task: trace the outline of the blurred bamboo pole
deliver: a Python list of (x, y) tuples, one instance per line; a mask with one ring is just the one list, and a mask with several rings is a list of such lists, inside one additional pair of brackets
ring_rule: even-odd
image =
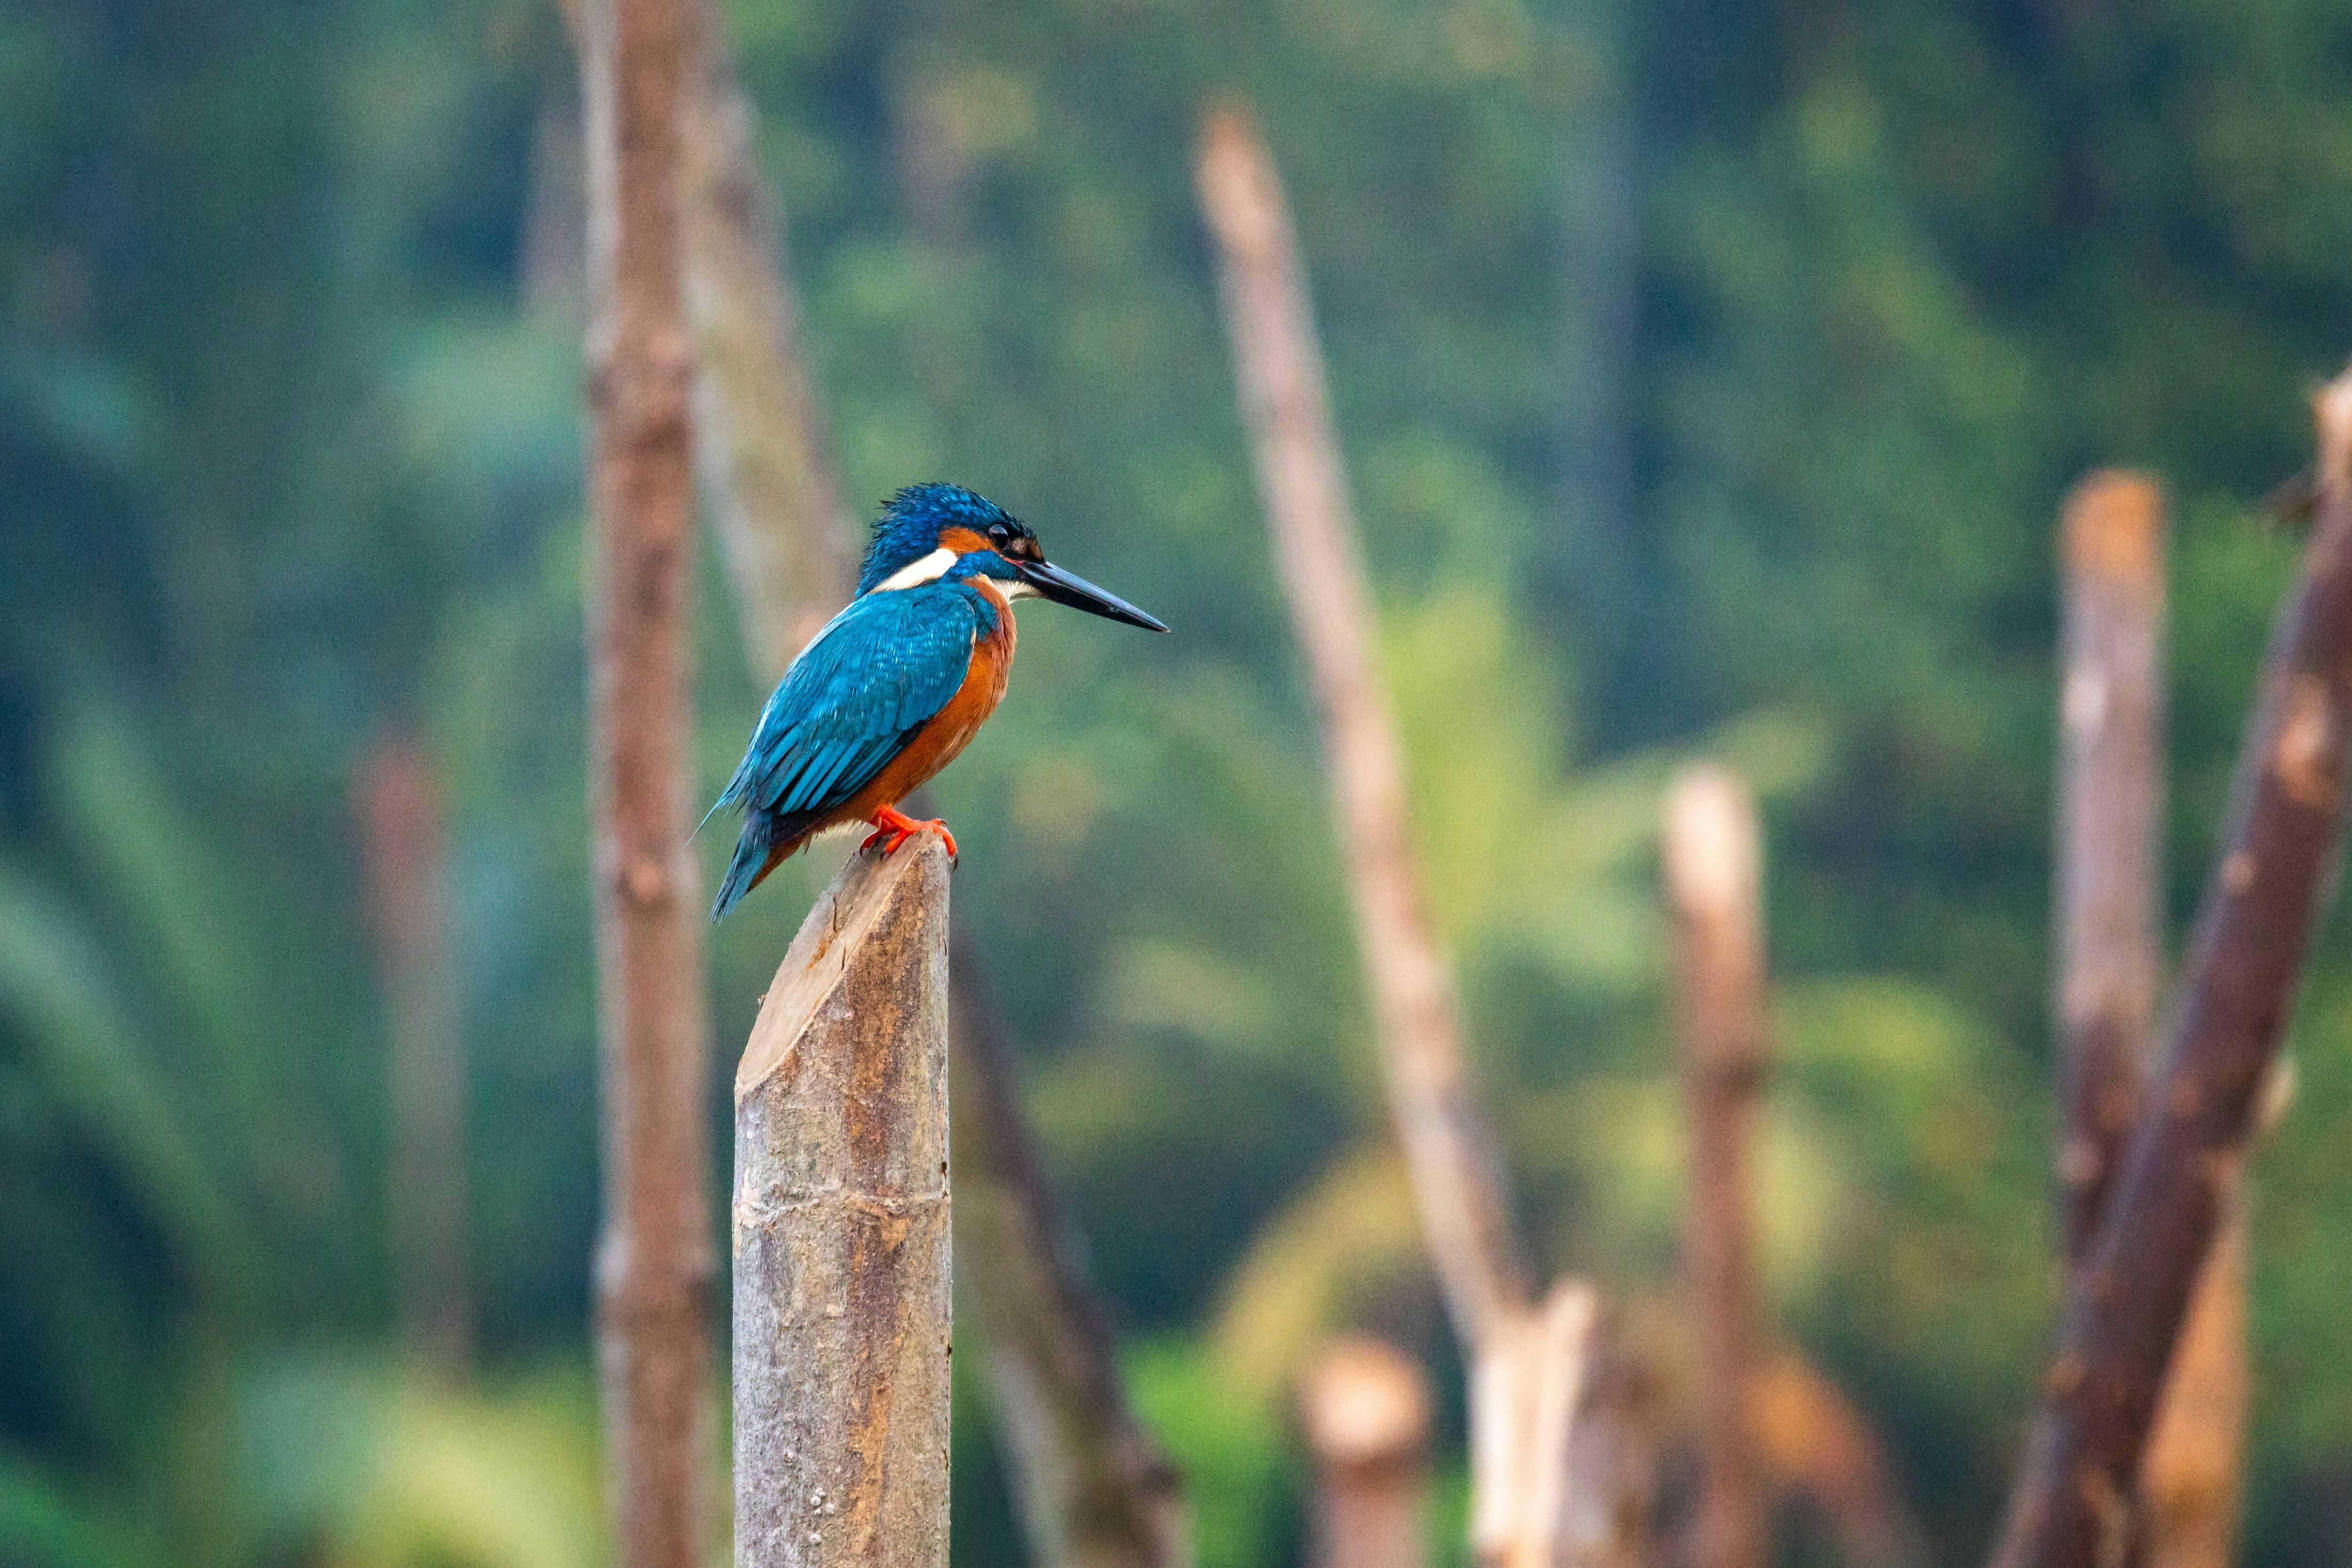
[[(2147, 476), (2111, 470), (2087, 476), (2068, 497), (2061, 525), (2063, 676), (2058, 777), (2058, 1010), (2066, 1132), (2060, 1157), (2069, 1272), (2084, 1263), (2150, 1069), (2161, 958), (2158, 866), (2163, 810), (2162, 631), (2167, 596), (2162, 492)], [(2229, 1204), (2167, 1377), (2138, 1479), (2144, 1524), (2134, 1551), (2144, 1568), (2222, 1568), (2231, 1560), (2239, 1503), (2239, 1472), (2250, 1398), (2245, 1329), (2247, 1194)]]
[(1424, 1531), (1432, 1399), (1426, 1375), (1416, 1362), (1383, 1342), (1349, 1337), (1328, 1344), (1301, 1379), (1298, 1394), (1299, 1422), (1315, 1468), (1309, 1563), (1316, 1568), (1423, 1568), (1428, 1555)]
[(1764, 1492), (1750, 1439), (1748, 1403), (1754, 1357), (1750, 1146), (1765, 1065), (1760, 838), (1752, 801), (1741, 781), (1717, 768), (1697, 767), (1679, 774), (1666, 796), (1662, 848), (1664, 887), (1673, 919), (1692, 1185), (1686, 1248), (1699, 1331), (1702, 1475), (1696, 1525), (1697, 1568), (1762, 1568), (1769, 1551)]
[(391, 1032), (387, 1074), (390, 1155), (387, 1214), (399, 1336), (413, 1364), (443, 1374), (461, 1373), (469, 1356), (470, 1333), (466, 1258), (466, 1061), (450, 925), (446, 846), (439, 795), (428, 760), (412, 737), (395, 735), (377, 746), (360, 762), (354, 794)]
[[(1132, 1414), (1122, 1385), (1106, 1312), (1082, 1274), (1021, 1113), (1008, 1050), (971, 946), (959, 935), (950, 969), (951, 1103), (965, 1243), (961, 1278), (982, 1331), (984, 1362), (1032, 1548), (1043, 1568), (1191, 1568), (1190, 1518), (1179, 1472)], [(715, 16), (708, 15), (697, 102), (682, 124), (688, 145), (687, 268), (705, 372), (698, 382), (697, 447), (751, 668), (772, 683), (854, 589), (856, 559), (821, 413), (801, 352), (796, 298), (752, 156), (751, 115)]]
[(2069, 1271), (2084, 1263), (2138, 1107), (2150, 1050), (2160, 965), (2158, 857), (2162, 810), (2161, 631), (2165, 599), (2162, 500), (2155, 483), (2143, 476), (2106, 470), (2086, 477), (2067, 499), (2061, 526), (2062, 690), (2058, 764), (2056, 948), (2064, 1131), (2058, 1168), (2064, 1196), (2064, 1234)]
[(843, 506), (822, 411), (802, 352), (798, 306), (784, 267), (780, 227), (753, 159), (753, 113), (737, 78), (721, 20), (709, 4), (688, 5), (698, 37), (697, 68), (687, 92), (683, 138), (684, 287), (696, 341), (695, 407), (698, 462), (755, 669), (772, 681), (850, 596), (857, 574), (850, 519)]
[(2242, 1182), (2244, 1157), (2293, 1007), (2315, 918), (2335, 881), (2347, 735), (2352, 735), (2352, 372), (2324, 388), (2317, 401), (2320, 507), (2299, 580), (2282, 606), (2242, 750), (2222, 853), (2206, 893), (2163, 1073), (2134, 1133), (2087, 1261), (2077, 1272), (2044, 1396), (1993, 1562), (2000, 1568), (2071, 1568), (2118, 1561), (2130, 1550), (2137, 1480), (2162, 1384), (2200, 1276)]
[(950, 862), (937, 836), (926, 836), (894, 855), (854, 854), (807, 917), (772, 982), (736, 1074), (736, 1166), (732, 1206), (736, 1563), (739, 1568), (946, 1568), (948, 1532), (951, 1302), (948, 1020)]
[(589, 604), (592, 821), (603, 1054), (604, 1225), (596, 1267), (597, 1329), (621, 1562), (628, 1568), (704, 1568), (711, 1361), (706, 1317), (715, 1268), (706, 1190), (708, 1061), (696, 865), (687, 849), (690, 695), (687, 629), (694, 517), (689, 391), (693, 363), (678, 270), (679, 110), (694, 38), (675, 0), (589, 0), (582, 26), (589, 178), (592, 584)]
[(1424, 1239), (1454, 1327), (1472, 1363), (1473, 1543), (1483, 1563), (1549, 1568), (1573, 1537), (1579, 1552), (1600, 1552), (1617, 1533), (1614, 1509), (1600, 1503), (1601, 1522), (1563, 1529), (1570, 1500), (1574, 1414), (1595, 1353), (1598, 1304), (1587, 1287), (1564, 1281), (1539, 1307), (1512, 1219), (1500, 1161), (1469, 1081), (1450, 975), (1428, 918), (1407, 835), (1402, 760), (1375, 668), (1374, 619), (1289, 214), (1270, 155), (1243, 113), (1223, 110), (1207, 117), (1196, 171), (1202, 208), (1217, 244), (1221, 290), (1275, 555), (1323, 721), (1325, 758), (1392, 1113), (1410, 1169)]

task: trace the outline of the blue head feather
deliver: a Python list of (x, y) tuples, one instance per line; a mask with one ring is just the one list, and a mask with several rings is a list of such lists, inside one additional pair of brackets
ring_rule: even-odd
[(941, 531), (950, 527), (964, 527), (984, 535), (993, 524), (1016, 522), (1003, 509), (971, 490), (953, 484), (929, 482), (904, 487), (890, 498), (877, 523), (862, 567), (856, 592), (863, 595), (898, 571), (937, 550)]

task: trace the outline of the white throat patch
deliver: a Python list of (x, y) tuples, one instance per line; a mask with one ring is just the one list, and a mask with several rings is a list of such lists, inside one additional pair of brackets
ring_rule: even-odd
[(956, 551), (941, 548), (903, 568), (877, 585), (876, 591), (902, 590), (937, 580), (952, 567), (959, 558)]

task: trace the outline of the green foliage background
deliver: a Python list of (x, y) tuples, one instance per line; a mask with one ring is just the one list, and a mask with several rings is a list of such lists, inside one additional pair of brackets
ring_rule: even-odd
[[(966, 850), (958, 883), (1018, 1033), (1031, 1108), (1131, 1339), (1140, 1402), (1192, 1471), (1210, 1568), (1287, 1561), (1301, 1527), (1279, 1378), (1302, 1335), (1366, 1322), (1446, 1357), (1425, 1282), (1393, 1259), (1393, 1187), (1364, 1174), (1384, 1132), (1307, 706), (1266, 558), (1187, 170), (1198, 112), (1227, 96), (1256, 105), (1292, 187), (1412, 761), (1417, 828), (1486, 1082), (1547, 1265), (1589, 1271), (1672, 1333), (1681, 1165), (1651, 826), (1672, 763), (1707, 751), (1745, 767), (1768, 803), (1777, 1053), (1765, 1141), (1765, 1271), (1777, 1323), (1870, 1411), (1940, 1563), (1970, 1562), (1989, 1534), (2052, 1311), (2046, 940), (2054, 507), (2087, 465), (2150, 466), (2175, 496), (2169, 895), (2177, 927), (2193, 906), (2268, 615), (2294, 559), (2254, 503), (2308, 457), (2307, 390), (2352, 349), (2352, 19), (2314, 1), (1288, 0), (761, 3), (730, 10), (850, 494), (951, 476), (1011, 504), (1065, 559), (1177, 625), (1166, 640), (1033, 613), (1014, 698), (937, 791)], [(530, 0), (0, 0), (0, 1563), (56, 1568), (173, 1563), (594, 1563), (604, 1551), (583, 1326), (595, 1203), (593, 1040), (583, 813), (576, 88), (557, 11)], [(355, 756), (393, 732), (420, 732), (449, 788), (470, 1096), (471, 1250), (484, 1367), (456, 1392), (404, 1382), (388, 1352), (382, 1009), (369, 961), (347, 791)], [(2336, 923), (2295, 1031), (2302, 1092), (2261, 1166), (2250, 1561), (2352, 1562), (2350, 955)], [(733, 1042), (826, 864), (782, 877), (713, 940), (717, 1039)], [(715, 788), (759, 701), (707, 559), (698, 763)], [(958, 1562), (1006, 1562), (1016, 1549), (976, 1386), (959, 1415)]]

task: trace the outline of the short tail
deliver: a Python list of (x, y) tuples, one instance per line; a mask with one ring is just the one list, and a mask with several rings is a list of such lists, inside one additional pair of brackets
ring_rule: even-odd
[(713, 905), (710, 919), (714, 925), (727, 915), (736, 904), (760, 882), (781, 856), (774, 855), (773, 822), (759, 812), (748, 817)]

